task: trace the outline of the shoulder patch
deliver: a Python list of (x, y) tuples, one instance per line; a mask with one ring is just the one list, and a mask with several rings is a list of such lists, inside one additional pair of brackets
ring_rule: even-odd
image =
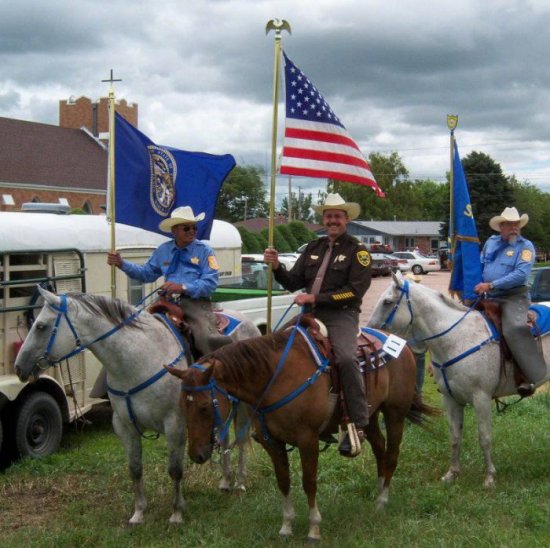
[(216, 257), (213, 255), (209, 255), (208, 258), (208, 263), (209, 267), (213, 270), (219, 270), (219, 266), (217, 262)]
[(371, 257), (368, 251), (364, 250), (361, 250), (357, 252), (357, 259), (360, 264), (364, 267), (368, 267), (371, 263)]
[(521, 253), (521, 258), (523, 261), (530, 262), (532, 259), (532, 255), (533, 257), (532, 251), (528, 249), (523, 249)]

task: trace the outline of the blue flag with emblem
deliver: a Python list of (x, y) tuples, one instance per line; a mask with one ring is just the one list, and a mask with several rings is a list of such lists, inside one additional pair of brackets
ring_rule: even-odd
[(158, 227), (159, 223), (169, 216), (173, 209), (182, 206), (190, 206), (196, 215), (205, 212), (205, 220), (198, 222), (197, 239), (209, 239), (219, 192), (224, 181), (235, 165), (235, 160), (231, 154), (215, 155), (199, 152), (190, 152), (156, 144), (129, 123), (120, 114), (115, 114), (115, 217), (117, 222), (134, 226), (162, 234)]
[(477, 296), (473, 289), (482, 279), (482, 271), (480, 257), (480, 244), (471, 205), (468, 186), (460, 158), (456, 142), (454, 142), (453, 177), (452, 199), (453, 213), (453, 226), (450, 226), (450, 232), (452, 248), (452, 268), (449, 289), (459, 294), (463, 300), (474, 300)]

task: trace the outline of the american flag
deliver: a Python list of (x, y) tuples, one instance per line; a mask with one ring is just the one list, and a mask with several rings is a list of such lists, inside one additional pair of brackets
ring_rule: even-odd
[(383, 191), (377, 184), (368, 163), (344, 126), (319, 91), (306, 75), (283, 52), (284, 61), (286, 100), (286, 113), (285, 134), (280, 172), (283, 174), (334, 179), (369, 186), (373, 189), (378, 196), (384, 197)]

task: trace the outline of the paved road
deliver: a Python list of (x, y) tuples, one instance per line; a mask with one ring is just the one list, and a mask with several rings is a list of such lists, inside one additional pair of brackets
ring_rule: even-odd
[[(365, 325), (381, 295), (390, 283), (392, 277), (377, 277), (372, 279), (372, 283), (363, 300), (362, 306), (362, 310), (360, 318), (360, 325)], [(441, 292), (447, 294), (450, 275), (450, 271), (439, 271), (423, 275), (421, 283), (424, 285)]]

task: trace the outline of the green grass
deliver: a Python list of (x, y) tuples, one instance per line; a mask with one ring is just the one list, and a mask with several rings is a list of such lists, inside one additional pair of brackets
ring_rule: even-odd
[[(186, 460), (184, 491), (187, 505), (182, 526), (169, 526), (171, 484), (167, 475), (164, 439), (144, 442), (144, 474), (149, 506), (142, 527), (127, 526), (134, 504), (123, 451), (107, 420), (99, 418), (81, 434), (67, 431), (61, 451), (43, 460), (24, 460), (13, 464), (0, 475), (0, 541), (2, 546), (130, 546), (134, 547), (179, 546), (239, 547), (248, 546), (302, 546), (308, 529), (307, 505), (300, 483), (300, 465), (297, 451), (290, 454), (296, 515), (293, 540), (281, 542), (277, 535), (281, 522), (281, 500), (267, 455), (255, 444), (249, 453), (247, 494), (241, 495), (219, 493), (217, 487), (219, 472), (217, 465), (197, 466)], [(338, 456), (333, 448), (320, 456), (318, 504), (323, 517), (321, 528), (323, 546), (431, 547), (480, 546), (524, 547), (550, 546), (550, 484), (548, 480), (550, 448), (550, 393), (544, 393), (509, 408), (504, 415), (494, 414), (494, 459), (497, 470), (497, 487), (489, 491), (483, 488), (484, 467), (471, 408), (466, 413), (461, 475), (454, 485), (443, 485), (439, 479), (447, 469), (449, 450), (446, 417), (436, 419), (430, 432), (408, 424), (388, 504), (383, 512), (375, 513), (376, 484), (374, 460), (370, 451), (351, 461)], [(439, 396), (427, 377), (427, 398), (438, 405)]]

